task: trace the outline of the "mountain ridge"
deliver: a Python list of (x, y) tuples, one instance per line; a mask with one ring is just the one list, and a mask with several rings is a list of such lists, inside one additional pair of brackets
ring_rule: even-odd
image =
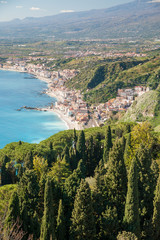
[(22, 20), (18, 20), (16, 19), (10, 22), (0, 23), (0, 28), (1, 38), (30, 38), (45, 39), (51, 37), (57, 39), (102, 39), (125, 38), (151, 38), (160, 36), (160, 29), (159, 25), (160, 19), (160, 3), (149, 3), (145, 0), (146, 1), (134, 1), (129, 3), (116, 6), (111, 8), (77, 12), (70, 13), (66, 13), (38, 18), (26, 18)]

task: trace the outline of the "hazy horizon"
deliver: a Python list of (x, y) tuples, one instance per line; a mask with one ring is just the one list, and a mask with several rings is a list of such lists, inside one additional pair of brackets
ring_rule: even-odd
[(77, 2), (73, 0), (71, 0), (67, 2), (64, 0), (60, 0), (57, 2), (52, 1), (54, 0), (41, 1), (43, 0), (28, 0), (27, 2), (23, 0), (16, 0), (13, 2), (10, 0), (2, 0), (4, 1), (0, 1), (0, 22), (4, 22), (13, 20), (18, 18), (19, 19), (23, 19), (27, 17), (41, 17), (45, 16), (56, 15), (60, 13), (71, 12), (75, 12), (86, 11), (94, 9), (100, 9), (107, 8), (126, 3), (131, 2), (134, 0), (113, 0), (112, 2), (104, 0), (81, 0), (81, 2)]

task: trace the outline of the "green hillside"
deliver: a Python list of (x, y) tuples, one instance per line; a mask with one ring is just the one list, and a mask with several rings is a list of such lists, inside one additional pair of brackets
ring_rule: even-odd
[(159, 92), (155, 90), (151, 90), (153, 91), (147, 92), (141, 96), (137, 98), (128, 110), (122, 119), (124, 121), (137, 121), (142, 122), (140, 121), (151, 120), (155, 115), (156, 109), (159, 103)]
[(84, 99), (88, 102), (92, 103), (96, 103), (105, 102), (112, 98), (116, 96), (118, 88), (122, 88), (133, 87), (137, 85), (145, 85), (149, 86), (153, 89), (156, 89), (159, 84), (160, 78), (160, 57), (147, 58), (140, 60), (121, 60), (117, 61), (113, 60), (112, 62), (97, 63), (97, 65), (89, 66), (80, 70), (82, 71), (74, 78), (67, 82), (67, 86), (70, 88), (82, 89), (81, 90), (84, 95)]
[(158, 90), (154, 90), (147, 92), (141, 96), (140, 96), (135, 100), (131, 106), (127, 111), (120, 121), (129, 122), (140, 122), (149, 121), (156, 132), (160, 132), (160, 95), (159, 88)]

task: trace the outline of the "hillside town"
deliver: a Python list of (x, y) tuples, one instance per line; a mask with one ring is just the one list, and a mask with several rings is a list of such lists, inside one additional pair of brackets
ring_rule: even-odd
[(3, 69), (15, 71), (26, 72), (34, 75), (35, 77), (47, 82), (48, 84), (48, 89), (43, 92), (47, 94), (52, 97), (55, 97), (56, 99), (55, 105), (52, 104), (49, 108), (51, 110), (60, 112), (63, 116), (68, 118), (71, 123), (76, 123), (83, 128), (90, 127), (99, 126), (105, 123), (110, 117), (112, 112), (122, 112), (127, 110), (131, 105), (137, 96), (139, 96), (151, 90), (147, 87), (143, 86), (137, 86), (133, 88), (123, 89), (118, 89), (117, 97), (112, 99), (105, 103), (96, 103), (89, 106), (83, 99), (83, 96), (80, 91), (68, 89), (65, 85), (67, 80), (75, 77), (78, 73), (80, 72), (74, 69), (65, 69), (57, 71), (50, 71), (46, 68), (44, 64), (35, 64), (25, 61), (19, 61), (15, 62), (8, 60), (7, 63), (0, 66), (2, 70)]

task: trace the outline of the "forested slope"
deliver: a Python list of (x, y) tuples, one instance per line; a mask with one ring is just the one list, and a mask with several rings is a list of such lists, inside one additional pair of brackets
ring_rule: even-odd
[(1, 175), (2, 187), (0, 187), (0, 193), (4, 192), (8, 189), (7, 194), (13, 193), (8, 204), (2, 194), (0, 196), (1, 209), (0, 214), (0, 235), (2, 240), (15, 238), (16, 239), (37, 239), (46, 240), (51, 239), (68, 240), (72, 239), (77, 240), (97, 240), (128, 239), (149, 239), (158, 240), (160, 236), (159, 225), (159, 214), (160, 210), (158, 207), (160, 203), (158, 190), (160, 186), (159, 166), (160, 143), (150, 124), (146, 122), (140, 125), (138, 124), (121, 123), (101, 128), (88, 129), (84, 131), (65, 131), (55, 135), (44, 141), (39, 144), (29, 144), (21, 142), (8, 144), (5, 148), (0, 151)]
[(121, 60), (117, 61), (113, 60), (112, 62), (97, 63), (97, 65), (87, 67), (81, 70), (79, 74), (74, 78), (67, 82), (67, 87), (79, 89), (83, 92), (85, 100), (92, 103), (96, 103), (105, 102), (110, 99), (116, 96), (118, 88), (128, 88), (133, 87), (137, 85), (143, 85), (151, 87), (152, 89), (156, 89), (158, 87), (160, 80), (160, 56), (151, 58), (147, 58), (143, 60)]

